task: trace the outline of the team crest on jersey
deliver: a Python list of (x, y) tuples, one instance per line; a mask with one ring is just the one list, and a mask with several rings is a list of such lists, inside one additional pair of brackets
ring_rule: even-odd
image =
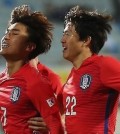
[(14, 87), (10, 98), (12, 102), (14, 102), (18, 101), (20, 94), (20, 88), (18, 87)]
[(83, 90), (87, 89), (90, 85), (91, 81), (91, 76), (87, 74), (86, 74), (82, 76), (80, 82), (80, 86)]

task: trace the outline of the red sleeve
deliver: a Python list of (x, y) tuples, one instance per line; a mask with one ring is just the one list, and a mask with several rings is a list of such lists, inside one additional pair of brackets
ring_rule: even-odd
[(60, 77), (61, 76), (59, 76), (49, 68), (44, 65), (40, 63), (38, 64), (38, 68), (42, 74), (43, 75), (47, 77), (51, 84), (52, 88), (54, 92), (54, 94), (55, 92), (57, 96), (61, 91), (62, 87), (62, 83)]
[(51, 72), (49, 73), (49, 77), (51, 84), (51, 85), (53, 89), (57, 96), (60, 92), (61, 94), (62, 84), (60, 77), (56, 74)]
[(63, 103), (62, 89), (62, 83), (60, 77), (50, 69), (45, 66), (41, 64), (41, 68), (42, 74), (44, 72), (48, 72), (46, 73), (49, 81), (50, 81), (51, 87), (53, 91), (56, 95), (58, 104), (59, 105), (60, 113), (63, 114), (64, 112), (63, 108), (63, 104), (62, 101)]
[[(33, 89), (29, 94), (30, 97), (33, 103), (37, 109), (40, 113), (41, 117), (42, 116), (50, 130), (51, 134), (60, 134), (58, 131), (59, 129), (62, 132), (62, 130), (63, 130), (61, 121), (59, 113), (59, 109), (57, 103), (57, 101), (55, 97), (52, 88), (51, 90), (51, 85), (50, 85), (48, 80), (44, 77), (39, 75), (39, 78), (36, 79), (34, 78), (35, 83), (34, 83), (33, 87), (30, 88)], [(61, 133), (62, 134), (64, 133)]]
[(100, 67), (101, 71), (100, 74), (101, 72), (100, 78), (101, 76), (101, 80), (104, 85), (104, 86), (108, 87), (112, 89), (114, 89), (120, 92), (120, 62), (113, 58), (109, 57), (106, 57), (102, 59), (101, 61), (101, 65)]
[(60, 116), (57, 112), (49, 116), (44, 119), (47, 124), (48, 124), (50, 132), (52, 132), (49, 134), (64, 134), (64, 130), (61, 122), (60, 123), (61, 118), (60, 120)]
[(46, 76), (50, 82), (51, 86), (51, 87), (53, 91), (57, 96), (57, 100), (60, 110), (61, 114), (63, 114), (63, 105), (62, 101), (63, 103), (62, 90), (62, 83), (60, 77), (50, 69), (44, 65), (40, 63), (38, 64), (38, 68), (43, 76)]
[(51, 88), (51, 87), (48, 80), (44, 77), (39, 75), (37, 79), (34, 78), (34, 85), (32, 85), (30, 90), (32, 91), (29, 91), (29, 95), (31, 99), (31, 100), (37, 109), (41, 114), (44, 118), (45, 117), (55, 112), (59, 112), (58, 105), (52, 89)]

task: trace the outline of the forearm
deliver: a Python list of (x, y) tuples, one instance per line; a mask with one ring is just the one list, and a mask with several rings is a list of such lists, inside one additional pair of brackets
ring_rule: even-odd
[(60, 115), (56, 112), (57, 113), (55, 113), (51, 115), (50, 115), (44, 119), (50, 131), (50, 134), (64, 134), (64, 129), (63, 125), (61, 121)]

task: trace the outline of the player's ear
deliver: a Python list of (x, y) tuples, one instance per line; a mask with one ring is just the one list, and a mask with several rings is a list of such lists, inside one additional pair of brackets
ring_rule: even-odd
[(31, 42), (29, 42), (27, 46), (26, 50), (30, 52), (34, 50), (36, 47), (35, 43)]
[(88, 46), (91, 42), (91, 36), (89, 36), (83, 41), (84, 45)]

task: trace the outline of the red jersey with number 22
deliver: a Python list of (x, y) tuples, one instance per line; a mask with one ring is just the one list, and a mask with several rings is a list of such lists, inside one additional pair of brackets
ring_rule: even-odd
[(65, 113), (65, 121), (67, 134), (113, 134), (115, 130), (116, 115), (117, 111), (118, 103), (118, 97), (120, 90), (120, 62), (113, 58), (95, 55), (93, 55), (93, 56), (85, 60), (79, 69), (76, 70), (73, 68), (66, 83), (63, 88), (63, 97)]

